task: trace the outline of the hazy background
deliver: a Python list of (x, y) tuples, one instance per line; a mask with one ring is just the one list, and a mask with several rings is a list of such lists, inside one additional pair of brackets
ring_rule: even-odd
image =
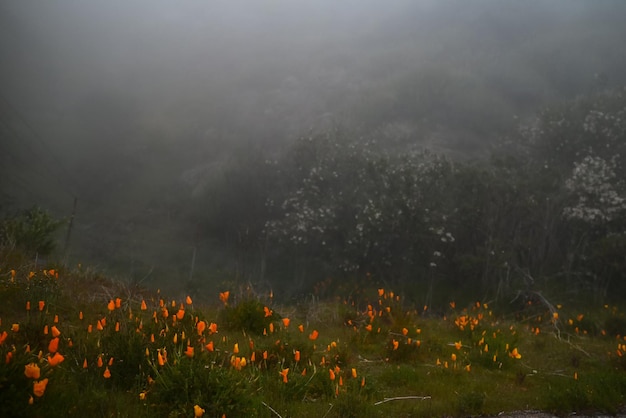
[(459, 158), (481, 158), (542, 107), (604, 88), (626, 84), (626, 2), (620, 0), (476, 1), (359, 0), (273, 1), (0, 1), (0, 207), (4, 213), (36, 204), (48, 209), (57, 217), (68, 217), (77, 198), (76, 222), (67, 256), (72, 263), (84, 262), (119, 275), (174, 288), (188, 278), (195, 247), (195, 273), (217, 281), (229, 271), (228, 255), (218, 238), (202, 229), (202, 202), (210, 201), (211, 186), (226, 168), (246, 161), (248, 154), (273, 159), (301, 135), (338, 129), (356, 136), (371, 136), (394, 148), (426, 147)]

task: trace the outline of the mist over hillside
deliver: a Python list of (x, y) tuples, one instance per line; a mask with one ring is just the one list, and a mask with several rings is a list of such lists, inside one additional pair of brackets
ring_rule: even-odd
[(267, 162), (286, 162), (299, 138), (330, 135), (369, 146), (384, 155), (401, 155), (426, 150), (462, 161), (485, 160), (545, 108), (626, 85), (625, 2), (619, 1), (562, 0), (558, 1), (361, 1), (133, 1), (87, 2), (64, 0), (26, 2), (0, 1), (0, 209), (4, 214), (35, 204), (49, 209), (56, 217), (69, 217), (75, 197), (78, 204), (67, 261), (88, 263), (131, 279), (169, 287), (198, 286), (194, 278), (217, 281), (232, 276), (250, 278), (267, 267), (243, 271), (257, 261), (260, 235), (251, 238), (258, 215), (277, 216), (265, 202), (278, 192)]

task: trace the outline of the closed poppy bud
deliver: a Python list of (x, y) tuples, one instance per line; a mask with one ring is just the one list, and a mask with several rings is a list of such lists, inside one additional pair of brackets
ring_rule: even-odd
[(108, 368), (109, 367), (106, 367), (104, 372), (103, 375), (104, 378), (107, 379), (111, 377), (111, 373)]
[(28, 400), (29, 405), (33, 405), (34, 403), (34, 398), (31, 396), (29, 396), (29, 402)]
[(97, 364), (98, 368), (99, 368), (103, 367), (104, 363), (103, 362), (102, 357), (103, 356), (99, 355), (97, 360)]
[(192, 298), (189, 296), (187, 296), (186, 299), (186, 303), (187, 305), (191, 305), (193, 302), (192, 303)]
[(298, 329), (300, 332), (304, 332), (304, 327), (301, 323), (298, 327)]
[(54, 314), (56, 315), (54, 316), (53, 321), (55, 324), (59, 322), (59, 319), (58, 314)]
[(107, 303), (107, 308), (109, 311), (113, 311), (115, 308), (115, 304), (113, 300), (110, 300), (108, 304)]
[(296, 350), (294, 354), (294, 360), (297, 362), (301, 361), (300, 360), (300, 351), (298, 350)]
[(143, 301), (142, 299), (140, 309), (145, 311), (146, 309), (147, 311), (147, 305), (144, 299)]
[(48, 348), (48, 351), (51, 353), (55, 353), (58, 351), (59, 339), (57, 336), (50, 341)]
[(38, 397), (42, 397), (44, 395), (48, 382), (48, 378), (45, 378), (44, 380), (38, 381), (33, 382), (33, 394)]
[(205, 347), (208, 351), (213, 352), (214, 350), (214, 345), (213, 341), (209, 341), (211, 342), (207, 343)]
[(27, 378), (35, 379), (36, 380), (40, 378), (40, 370), (39, 366), (35, 363), (30, 363), (25, 366), (25, 370), (24, 373)]
[(51, 328), (51, 332), (53, 337), (59, 337), (61, 334), (60, 330), (55, 326), (52, 326)]
[(183, 319), (185, 314), (185, 310), (181, 307), (177, 312), (176, 317), (178, 320), (182, 320)]
[(103, 324), (100, 319), (99, 321), (98, 319), (96, 328), (101, 331), (104, 329)]
[(164, 366), (165, 362), (165, 360), (162, 355), (160, 351), (158, 351), (157, 356), (158, 360), (158, 364), (161, 366)]
[(235, 343), (234, 346), (233, 351), (235, 354), (239, 353), (239, 348), (238, 343)]
[(38, 303), (38, 307), (39, 311), (43, 311), (45, 306), (45, 301), (41, 300)]
[(196, 326), (198, 334), (198, 335), (202, 335), (204, 331), (206, 328), (206, 322), (202, 321), (199, 321)]
[(351, 374), (353, 378), (357, 378), (357, 372), (355, 368), (352, 368), (351, 370)]
[(309, 339), (312, 340), (316, 340), (318, 338), (319, 334), (320, 333), (316, 330), (313, 330), (309, 336)]
[(30, 301), (27, 301), (26, 304), (26, 310), (29, 311), (30, 311), (31, 307), (31, 305)]
[(399, 346), (399, 341), (398, 341), (394, 339), (392, 340), (393, 350), (397, 350)]
[(87, 369), (88, 367), (88, 363), (86, 358), (85, 357), (83, 364), (83, 369)]
[(286, 328), (288, 327), (290, 323), (290, 319), (288, 318), (282, 318), (282, 322), (284, 327)]
[(121, 297), (120, 299), (119, 297), (115, 299), (115, 308), (119, 309), (120, 307), (121, 309), (121, 301), (122, 303)]
[(270, 333), (273, 333), (274, 331), (274, 324), (272, 323), (270, 323), (269, 326)]
[(84, 319), (84, 316), (82, 311), (79, 311), (79, 319), (82, 320)]
[(329, 369), (329, 376), (331, 381), (334, 381), (336, 377), (335, 372), (331, 369)]
[(108, 366), (112, 366), (114, 361), (114, 357), (111, 357), (108, 362)]

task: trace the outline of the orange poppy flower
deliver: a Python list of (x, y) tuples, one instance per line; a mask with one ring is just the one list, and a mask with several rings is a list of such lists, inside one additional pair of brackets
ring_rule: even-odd
[(290, 323), (290, 319), (288, 318), (282, 318), (282, 322), (284, 327), (286, 328), (288, 327)]
[(287, 376), (289, 372), (289, 368), (285, 368), (287, 369), (282, 369), (282, 371), (280, 373), (283, 379), (283, 383), (288, 383), (288, 378)]
[(194, 347), (188, 345), (186, 349), (185, 354), (188, 358), (192, 358), (194, 355)]
[(212, 323), (209, 324), (209, 329), (211, 333), (217, 333), (218, 331), (218, 326), (217, 324), (212, 322)]
[(51, 367), (54, 367), (64, 361), (64, 356), (57, 352), (56, 351), (52, 357), (48, 356), (48, 362)]
[(143, 301), (142, 299), (140, 309), (145, 311), (146, 309), (147, 311), (147, 305), (144, 299)]
[(43, 311), (45, 306), (45, 301), (41, 300), (38, 303), (38, 307), (39, 311)]
[(300, 332), (304, 332), (304, 327), (301, 323), (298, 327), (298, 329)]
[(38, 397), (42, 397), (44, 395), (48, 382), (48, 378), (44, 378), (43, 380), (33, 382), (33, 394)]
[(183, 319), (185, 314), (185, 310), (181, 307), (177, 312), (176, 317), (178, 320), (182, 320)]
[(331, 381), (334, 381), (336, 377), (335, 372), (331, 369), (329, 369), (329, 376)]
[(30, 311), (31, 307), (31, 305), (30, 301), (27, 301), (26, 304), (26, 310), (29, 311)]
[(301, 357), (300, 351), (298, 350), (296, 350), (294, 354), (294, 360), (297, 362), (299, 362)]
[(210, 341), (205, 347), (208, 351), (213, 352), (214, 350), (214, 345), (213, 341)]
[(51, 353), (55, 353), (58, 351), (59, 339), (57, 336), (50, 341), (48, 348), (48, 351)]
[(201, 408), (198, 404), (194, 405), (194, 417), (197, 418), (201, 417), (204, 415), (205, 411), (205, 409)]
[(193, 301), (192, 303), (192, 298), (189, 296), (187, 296), (186, 299), (186, 304), (188, 305), (192, 305)]
[(272, 312), (273, 313), (271, 309), (270, 309), (266, 306), (264, 306), (264, 313), (265, 317), (269, 317), (272, 316)]
[(83, 369), (87, 369), (88, 367), (88, 363), (86, 358), (85, 357), (83, 364)]
[(226, 292), (220, 292), (219, 297), (220, 301), (222, 301), (225, 305), (228, 304), (229, 297), (230, 293), (229, 291), (224, 291)]
[(206, 322), (202, 321), (199, 321), (196, 325), (196, 330), (197, 328), (198, 335), (202, 335), (206, 328)]
[(355, 368), (352, 368), (351, 371), (352, 378), (357, 378), (357, 372)]
[(110, 300), (108, 304), (107, 303), (107, 308), (109, 311), (113, 311), (115, 308), (115, 304), (113, 300)]
[(239, 352), (239, 348), (238, 343), (235, 343), (234, 345), (233, 352), (236, 354), (240, 353)]
[(378, 295), (379, 297), (383, 297), (384, 293), (385, 293), (384, 288), (379, 288), (378, 291)]
[(397, 350), (399, 346), (399, 341), (398, 341), (394, 339), (392, 340), (393, 350)]
[(106, 367), (104, 373), (103, 372), (103, 376), (105, 379), (109, 379), (111, 376), (111, 372), (110, 372), (108, 367)]
[(164, 366), (166, 362), (166, 360), (161, 353), (160, 349), (157, 353), (158, 363), (160, 366)]
[(35, 379), (36, 380), (40, 378), (40, 369), (39, 367), (35, 362), (25, 365), (25, 369), (24, 373), (27, 378)]
[(313, 341), (317, 339), (319, 335), (319, 332), (316, 330), (314, 330), (310, 333), (309, 338), (309, 339)]

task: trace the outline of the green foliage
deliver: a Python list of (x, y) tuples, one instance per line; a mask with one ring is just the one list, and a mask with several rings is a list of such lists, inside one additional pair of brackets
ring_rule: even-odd
[(266, 316), (265, 305), (256, 299), (250, 298), (238, 302), (234, 305), (227, 305), (221, 313), (220, 320), (228, 330), (242, 331), (259, 335), (263, 334), (269, 328), (269, 324), (273, 321), (280, 318), (274, 315)]
[(20, 252), (29, 257), (49, 255), (55, 249), (55, 239), (54, 234), (64, 222), (53, 219), (51, 215), (41, 208), (36, 207), (13, 216), (7, 217), (0, 222), (0, 252), (7, 258), (15, 254)]

